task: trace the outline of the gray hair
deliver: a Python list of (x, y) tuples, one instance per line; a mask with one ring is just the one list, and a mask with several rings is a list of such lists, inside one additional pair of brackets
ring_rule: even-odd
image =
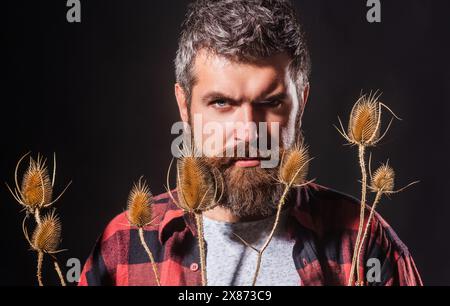
[(280, 53), (286, 52), (292, 59), (289, 68), (291, 76), (297, 86), (298, 91), (307, 83), (310, 71), (310, 62), (309, 53), (306, 45), (302, 27), (299, 22), (292, 4), (289, 0), (197, 0), (189, 5), (185, 21), (183, 22), (181, 35), (175, 61), (176, 80), (181, 86), (190, 100), (192, 86), (196, 83), (193, 68), (196, 53), (201, 49), (205, 49), (214, 54), (221, 55), (233, 60), (244, 62), (250, 62)]

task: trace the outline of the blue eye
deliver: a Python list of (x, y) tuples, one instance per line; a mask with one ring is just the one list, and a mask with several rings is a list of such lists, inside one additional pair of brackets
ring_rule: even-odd
[(227, 101), (223, 100), (215, 100), (217, 101), (213, 101), (212, 104), (212, 105), (216, 107), (221, 108), (228, 106), (230, 104)]

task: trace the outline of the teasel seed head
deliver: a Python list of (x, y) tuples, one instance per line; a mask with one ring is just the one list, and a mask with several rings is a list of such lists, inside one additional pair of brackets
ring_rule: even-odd
[(284, 154), (282, 159), (282, 163), (280, 168), (279, 179), (282, 184), (293, 186), (297, 186), (305, 183), (307, 177), (310, 159), (307, 147), (302, 144), (295, 144), (292, 148), (287, 150)]
[(59, 252), (58, 249), (61, 239), (61, 223), (54, 210), (50, 213), (45, 215), (42, 219), (41, 223), (37, 225), (37, 226), (32, 236), (31, 243), (32, 248), (36, 251), (47, 253), (51, 254)]
[(386, 163), (387, 164), (382, 164), (374, 173), (372, 176), (371, 181), (371, 189), (376, 192), (390, 193), (394, 191), (394, 185), (395, 173), (392, 167), (391, 167)]
[(24, 174), (20, 190), (22, 197), (22, 203), (32, 210), (36, 208), (40, 208), (47, 204), (51, 202), (53, 189), (48, 170), (45, 164), (40, 155), (38, 155), (37, 159), (30, 158), (30, 162), (28, 168)]
[(339, 132), (350, 144), (368, 147), (369, 146), (374, 146), (384, 138), (394, 118), (392, 118), (384, 133), (381, 136), (381, 107), (385, 108), (396, 118), (400, 120), (387, 106), (379, 101), (380, 94), (376, 91), (375, 93), (371, 93), (368, 95), (362, 95), (353, 106), (350, 116), (347, 132), (345, 130), (340, 119), (339, 120), (341, 129), (335, 127)]
[(131, 225), (141, 228), (151, 223), (152, 219), (152, 207), (154, 200), (148, 186), (141, 176), (137, 183), (135, 183), (129, 195), (128, 200), (128, 219)]
[(368, 145), (379, 137), (380, 133), (379, 122), (379, 107), (378, 103), (375, 99), (367, 98), (364, 96), (357, 101), (350, 115), (349, 125), (348, 130), (348, 135), (355, 143), (364, 145)]
[(198, 213), (199, 212), (211, 209), (215, 202), (217, 191), (216, 185), (212, 175), (208, 168), (201, 157), (189, 156), (182, 156), (177, 163), (177, 181), (178, 205), (185, 211)]

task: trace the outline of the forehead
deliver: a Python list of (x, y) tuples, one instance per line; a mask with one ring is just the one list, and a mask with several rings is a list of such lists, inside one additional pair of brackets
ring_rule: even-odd
[(277, 91), (284, 91), (288, 88), (291, 81), (288, 71), (290, 59), (286, 54), (279, 54), (268, 58), (250, 62), (242, 62), (233, 60), (226, 57), (211, 53), (201, 49), (197, 54), (194, 65), (194, 74), (195, 82), (192, 89), (193, 98), (211, 91), (222, 92), (238, 100), (247, 99), (251, 99)]

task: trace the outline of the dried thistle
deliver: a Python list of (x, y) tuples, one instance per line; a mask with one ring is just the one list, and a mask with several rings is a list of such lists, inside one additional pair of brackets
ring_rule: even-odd
[(400, 120), (402, 120), (394, 114), (386, 105), (378, 101), (378, 100), (381, 95), (377, 92), (367, 95), (361, 95), (361, 96), (354, 105), (351, 111), (349, 121), (347, 132), (346, 133), (342, 123), (339, 117), (340, 128), (334, 126), (342, 136), (352, 145), (357, 145), (366, 147), (370, 146), (374, 146), (380, 142), (387, 133), (392, 123), (394, 118), (392, 118), (383, 134), (381, 136), (381, 121), (382, 107), (386, 108), (394, 117)]
[(18, 178), (18, 172), (20, 165), (23, 160), (29, 153), (29, 152), (22, 156), (16, 165), (14, 177), (15, 183), (14, 191), (6, 184), (10, 192), (16, 201), (26, 209), (28, 213), (35, 214), (36, 222), (40, 224), (40, 218), (39, 211), (44, 208), (48, 208), (57, 201), (62, 196), (71, 183), (70, 181), (58, 197), (52, 201), (53, 190), (56, 173), (56, 157), (54, 154), (53, 165), (53, 173), (51, 182), (45, 158), (43, 160), (39, 153), (36, 160), (30, 157), (30, 161), (21, 183), (21, 187), (19, 187)]
[(42, 220), (41, 224), (38, 225), (34, 232), (32, 236), (31, 243), (32, 248), (36, 251), (41, 252), (52, 254), (60, 252), (58, 249), (61, 239), (61, 223), (54, 210), (49, 214), (45, 215)]
[[(395, 172), (393, 168), (389, 166), (389, 163), (382, 164), (372, 175), (370, 168), (370, 157), (369, 162), (369, 171), (371, 178), (371, 183), (369, 187), (371, 191), (376, 193), (374, 201), (371, 207), (370, 213), (367, 221), (361, 241), (358, 248), (357, 259), (356, 264), (358, 267), (360, 266), (362, 249), (364, 242), (367, 237), (369, 228), (375, 212), (377, 206), (383, 195), (388, 195), (398, 193), (415, 184), (420, 181), (413, 182), (398, 190), (394, 191), (395, 179)], [(358, 275), (357, 285), (363, 285), (364, 282), (360, 275)]]
[(25, 237), (33, 250), (37, 252), (38, 256), (37, 271), (37, 276), (39, 285), (42, 286), (42, 266), (44, 254), (49, 254), (53, 259), (55, 268), (60, 278), (61, 284), (65, 287), (65, 282), (60, 270), (55, 254), (64, 251), (58, 249), (61, 239), (61, 223), (54, 210), (50, 213), (45, 215), (34, 231), (31, 240), (25, 225), (26, 218), (24, 219), (23, 230)]
[(174, 159), (171, 160), (167, 173), (167, 192), (175, 204), (181, 209), (188, 213), (192, 213), (199, 214), (207, 210), (214, 208), (219, 202), (223, 194), (224, 184), (222, 176), (217, 169), (211, 169), (206, 165), (205, 160), (196, 150), (194, 146), (180, 148), (180, 153), (181, 157), (177, 160), (177, 170), (176, 177), (178, 200), (175, 199), (171, 191), (169, 179), (171, 169)]
[[(52, 199), (56, 173), (56, 155), (53, 156), (53, 168), (51, 181), (45, 158), (44, 160), (39, 153), (36, 159), (30, 158), (29, 164), (22, 178), (21, 184), (19, 184), (18, 177), (19, 168), (24, 158), (29, 155), (29, 152), (20, 158), (15, 168), (14, 178), (15, 184), (14, 191), (6, 184), (14, 199), (27, 211), (22, 226), (25, 237), (33, 250), (38, 253), (37, 268), (37, 274), (38, 282), (42, 287), (42, 266), (44, 254), (48, 254), (54, 261), (54, 267), (60, 279), (61, 285), (66, 286), (65, 281), (60, 268), (55, 254), (62, 251), (57, 249), (61, 240), (61, 223), (54, 210), (48, 214), (41, 220), (41, 211), (49, 207), (57, 201), (65, 192), (71, 183), (71, 181), (58, 196), (53, 201)], [(36, 227), (30, 240), (25, 222), (30, 214), (34, 215)]]
[(303, 184), (306, 180), (308, 169), (310, 159), (307, 147), (303, 146), (304, 145), (295, 144), (294, 147), (287, 152), (286, 156), (283, 155), (279, 176), (279, 181), (286, 185), (290, 185), (294, 186)]
[(213, 191), (213, 180), (209, 175), (209, 171), (200, 158), (192, 155), (184, 156), (178, 161), (177, 174), (177, 191), (179, 196), (178, 206), (186, 212), (192, 212), (195, 214), (198, 236), (202, 282), (203, 287), (207, 285), (206, 268), (205, 241), (204, 243), (202, 212), (211, 209), (215, 206), (215, 200), (217, 192), (217, 188)]
[(214, 185), (213, 180), (209, 173), (209, 170), (203, 162), (201, 158), (190, 156), (182, 157), (178, 162), (177, 173), (178, 171), (177, 180), (177, 191), (179, 195), (179, 207), (188, 212), (200, 213), (211, 208), (215, 201), (216, 193), (214, 189)]
[(386, 163), (387, 164), (382, 164), (375, 172), (371, 177), (371, 182), (370, 189), (371, 189), (376, 192), (389, 193), (393, 191), (394, 189), (394, 185), (395, 173), (393, 169)]
[(50, 203), (52, 195), (52, 187), (47, 167), (45, 165), (45, 161), (42, 161), (41, 155), (40, 157), (39, 154), (36, 161), (30, 157), (30, 163), (28, 168), (25, 173), (22, 181), (21, 192), (23, 196), (23, 203), (32, 209), (41, 207), (49, 203)]
[[(357, 145), (359, 150), (359, 163), (361, 171), (362, 181), (360, 216), (355, 249), (353, 254), (349, 280), (348, 284), (352, 286), (357, 256), (357, 251), (359, 247), (364, 224), (364, 214), (366, 202), (366, 196), (367, 174), (365, 160), (365, 149), (370, 146), (374, 146), (382, 140), (386, 134), (394, 118), (392, 118), (385, 132), (380, 137), (381, 121), (381, 108), (384, 107), (392, 113), (396, 117), (394, 113), (386, 106), (378, 100), (381, 94), (375, 92), (374, 94), (362, 95), (353, 106), (350, 115), (347, 133), (343, 127), (342, 122), (339, 117), (340, 129), (335, 126), (339, 133), (347, 140), (350, 145)], [(356, 269), (358, 274), (359, 276), (359, 269)]]
[[(212, 209), (217, 206), (223, 194), (224, 186), (223, 178), (217, 169), (210, 170), (206, 165), (203, 158), (196, 151), (194, 146), (189, 147), (185, 146), (180, 150), (181, 154), (181, 158), (177, 160), (177, 173), (176, 177), (178, 200), (175, 200), (172, 194), (169, 181), (170, 170), (173, 162), (173, 158), (167, 172), (167, 190), (171, 198), (178, 207), (188, 213), (193, 213), (196, 221), (201, 270), (202, 283), (203, 287), (207, 285), (206, 270), (206, 265), (205, 244), (203, 230), (203, 212)], [(219, 179), (221, 185), (219, 188)]]
[[(395, 117), (400, 120), (402, 120), (395, 115), (389, 107), (379, 101), (380, 95), (377, 90), (375, 93), (361, 96), (354, 105), (351, 111), (347, 132), (346, 133), (342, 123), (339, 117), (340, 128), (335, 127), (342, 136), (347, 140), (348, 144), (358, 146), (359, 155), (359, 163), (361, 171), (361, 190), (360, 213), (358, 231), (353, 254), (348, 285), (353, 285), (354, 274), (355, 268), (357, 275), (357, 285), (362, 284), (359, 266), (359, 251), (362, 246), (362, 239), (366, 201), (367, 185), (367, 174), (365, 158), (365, 151), (367, 147), (376, 146), (386, 135)], [(375, 179), (372, 179), (370, 188), (374, 188), (377, 190), (383, 190), (384, 194), (392, 192), (393, 187), (394, 173), (390, 167), (384, 167), (376, 174)], [(381, 134), (381, 120), (382, 108), (386, 109), (393, 115), (385, 131)]]
[(153, 197), (148, 187), (141, 177), (136, 185), (135, 183), (129, 195), (128, 202), (128, 219), (131, 225), (135, 226), (140, 228), (146, 226), (152, 222), (152, 206), (154, 202)]
[(161, 285), (158, 271), (156, 263), (153, 255), (145, 240), (143, 228), (151, 223), (155, 220), (151, 218), (153, 217), (152, 208), (153, 203), (154, 205), (154, 200), (149, 188), (145, 181), (141, 177), (138, 182), (134, 184), (128, 198), (128, 218), (130, 225), (138, 227), (138, 232), (141, 244), (146, 252), (150, 260), (157, 284), (159, 286)]
[(421, 181), (415, 181), (399, 189), (394, 190), (395, 182), (395, 172), (393, 168), (389, 165), (389, 161), (382, 163), (376, 171), (372, 175), (371, 166), (371, 155), (369, 159), (369, 164), (370, 186), (367, 187), (373, 192), (376, 193), (380, 193), (383, 195), (390, 195), (398, 193), (403, 191), (411, 186), (420, 182)]

